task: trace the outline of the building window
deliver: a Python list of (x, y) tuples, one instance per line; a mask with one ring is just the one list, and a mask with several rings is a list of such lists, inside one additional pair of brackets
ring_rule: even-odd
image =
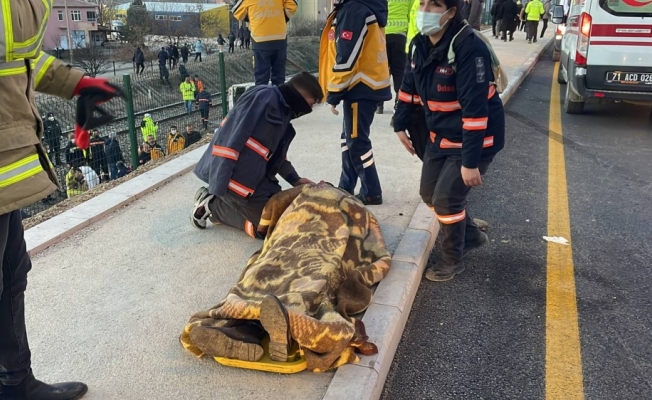
[(172, 21), (180, 21), (182, 20), (181, 16), (171, 16), (168, 18)]
[(87, 16), (87, 21), (90, 22), (96, 22), (96, 15), (95, 11), (88, 11), (86, 12)]
[(63, 11), (59, 10), (61, 11), (58, 11), (58, 21), (63, 21), (64, 19), (64, 15)]
[(73, 10), (75, 11), (71, 11), (71, 20), (74, 21), (81, 21), (81, 11), (77, 10)]
[(167, 15), (155, 15), (155, 20), (167, 20)]

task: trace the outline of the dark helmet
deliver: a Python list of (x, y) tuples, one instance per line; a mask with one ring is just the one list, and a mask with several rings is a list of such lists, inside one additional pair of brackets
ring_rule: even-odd
[(52, 112), (48, 112), (46, 115), (46, 117), (54, 117), (54, 113)]

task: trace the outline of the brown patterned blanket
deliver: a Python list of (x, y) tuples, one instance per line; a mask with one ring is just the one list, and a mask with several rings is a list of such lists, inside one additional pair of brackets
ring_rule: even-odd
[(183, 346), (198, 357), (211, 353), (206, 351), (210, 344), (204, 343), (200, 336), (190, 334), (196, 327), (227, 327), (243, 321), (261, 320), (261, 305), (265, 297), (276, 296), (287, 312), (286, 317), (292, 339), (300, 345), (308, 361), (308, 369), (317, 372), (331, 369), (343, 364), (359, 361), (355, 353), (374, 354), (378, 350), (367, 339), (362, 322), (351, 316), (362, 312), (370, 305), (372, 294), (370, 287), (386, 277), (390, 264), (390, 254), (384, 242), (378, 222), (359, 200), (327, 184), (309, 184), (281, 192), (271, 198), (264, 209), (259, 229), (267, 234), (261, 249), (252, 256), (237, 283), (220, 303), (210, 309), (194, 314), (186, 326), (180, 340)]

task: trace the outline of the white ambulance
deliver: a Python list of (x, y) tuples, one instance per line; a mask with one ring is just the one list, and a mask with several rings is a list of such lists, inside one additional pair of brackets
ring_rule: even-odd
[[(562, 38), (558, 76), (559, 83), (566, 84), (566, 93), (564, 107), (565, 113), (578, 114), (583, 112), (585, 101), (592, 99), (610, 99), (638, 103), (652, 103), (652, 0), (560, 0), (567, 3), (556, 5), (553, 10), (553, 23), (566, 22)], [(568, 10), (564, 19), (564, 8)]]

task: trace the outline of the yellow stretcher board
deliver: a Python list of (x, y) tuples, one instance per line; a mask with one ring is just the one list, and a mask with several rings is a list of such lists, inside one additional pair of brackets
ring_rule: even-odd
[(282, 362), (270, 360), (268, 347), (269, 345), (269, 338), (267, 335), (262, 342), (262, 346), (264, 350), (264, 356), (258, 361), (253, 362), (221, 357), (214, 357), (215, 361), (225, 366), (271, 372), (285, 374), (291, 374), (301, 372), (307, 368), (307, 361), (303, 353), (300, 349), (298, 343), (294, 342), (288, 356), (288, 362)]

